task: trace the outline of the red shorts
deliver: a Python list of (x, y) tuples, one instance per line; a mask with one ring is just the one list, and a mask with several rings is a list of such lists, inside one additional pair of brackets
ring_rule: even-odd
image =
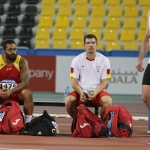
[[(109, 94), (105, 91), (103, 91), (99, 93), (95, 98), (90, 101), (88, 102), (90, 102), (97, 106), (101, 106), (100, 103), (101, 98), (104, 96), (110, 96), (110, 94)], [(75, 97), (78, 103), (78, 105), (82, 103), (84, 103), (80, 101), (80, 95), (75, 91), (72, 92), (71, 92), (67, 95), (71, 95)], [(86, 93), (84, 93), (87, 98), (88, 96), (88, 94)]]

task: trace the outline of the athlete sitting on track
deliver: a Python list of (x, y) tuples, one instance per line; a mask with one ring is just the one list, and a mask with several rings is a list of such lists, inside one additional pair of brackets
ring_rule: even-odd
[(29, 79), (29, 71), (28, 64), (27, 60), (19, 55), (17, 55), (17, 51), (16, 44), (14, 40), (8, 39), (3, 42), (3, 53), (4, 54), (0, 55), (0, 95), (1, 99), (6, 100), (17, 100), (15, 101), (23, 100), (24, 102), (24, 108), (25, 120), (25, 124), (29, 123), (31, 120), (34, 107), (31, 91), (26, 87), (28, 87)]
[(65, 100), (66, 111), (67, 111), (72, 118), (73, 118), (79, 104), (82, 103), (92, 102), (94, 104), (102, 107), (100, 111), (100, 116), (103, 118), (104, 111), (106, 107), (112, 105), (112, 99), (109, 94), (105, 91), (105, 87), (106, 88), (108, 83), (108, 79), (111, 77), (110, 72), (110, 63), (108, 59), (103, 55), (95, 51), (98, 45), (96, 36), (92, 34), (89, 34), (85, 36), (84, 41), (84, 46), (86, 51), (82, 53), (74, 58), (71, 64), (71, 72), (70, 74), (72, 86), (74, 90), (73, 92), (69, 93)]

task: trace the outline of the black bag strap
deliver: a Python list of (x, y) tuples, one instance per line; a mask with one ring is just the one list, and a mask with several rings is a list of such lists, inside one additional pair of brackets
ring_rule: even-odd
[(55, 121), (56, 123), (55, 119), (48, 114), (47, 110), (45, 110), (44, 109), (43, 114), (42, 116), (50, 120), (51, 121)]
[(125, 123), (120, 121), (118, 121), (117, 125), (119, 130), (126, 129), (127, 129), (131, 136), (132, 132), (132, 131), (130, 127), (128, 127), (130, 126)]

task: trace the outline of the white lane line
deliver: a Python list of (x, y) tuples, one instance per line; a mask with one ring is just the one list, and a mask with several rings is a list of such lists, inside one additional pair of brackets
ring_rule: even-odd
[(0, 150), (44, 150), (42, 149), (22, 149), (18, 148), (20, 149), (14, 148), (16, 149), (12, 148), (0, 148)]
[[(66, 114), (50, 114), (50, 116), (58, 118), (71, 118), (70, 115)], [(136, 116), (132, 116), (133, 120), (148, 120), (148, 117)], [(35, 117), (41, 116), (43, 114), (39, 114), (35, 113), (32, 115)]]

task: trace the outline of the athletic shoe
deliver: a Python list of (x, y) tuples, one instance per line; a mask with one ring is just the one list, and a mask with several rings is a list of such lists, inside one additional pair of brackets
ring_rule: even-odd
[(150, 134), (150, 130), (147, 130), (147, 134)]

